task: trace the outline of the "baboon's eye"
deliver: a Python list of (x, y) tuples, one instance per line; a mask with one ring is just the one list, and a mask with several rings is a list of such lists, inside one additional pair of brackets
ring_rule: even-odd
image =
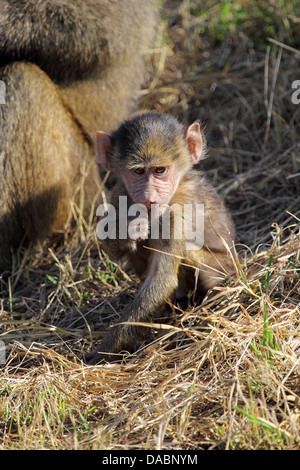
[(137, 168), (133, 170), (133, 172), (139, 175), (142, 175), (144, 172), (145, 171), (144, 168), (140, 167), (141, 168)]
[(166, 172), (167, 168), (168, 167), (163, 167), (163, 166), (161, 167), (156, 167), (155, 172), (158, 174), (162, 174)]

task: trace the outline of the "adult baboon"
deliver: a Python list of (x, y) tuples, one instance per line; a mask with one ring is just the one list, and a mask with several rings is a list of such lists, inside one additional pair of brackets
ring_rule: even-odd
[(94, 147), (90, 135), (99, 128), (109, 131), (125, 118), (134, 105), (134, 97), (143, 79), (144, 51), (149, 44), (155, 30), (156, 14), (155, 0), (88, 0), (84, 2), (77, 0), (0, 0), (0, 78), (6, 86), (5, 103), (0, 105), (0, 271), (11, 268), (12, 254), (21, 244), (35, 243), (57, 229), (63, 229), (69, 213), (70, 201), (84, 184), (85, 210), (90, 210), (91, 202), (97, 191), (99, 180), (94, 155)]

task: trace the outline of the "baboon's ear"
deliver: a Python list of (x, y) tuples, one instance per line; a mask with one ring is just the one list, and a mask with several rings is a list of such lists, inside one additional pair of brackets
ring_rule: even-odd
[(191, 125), (190, 125), (186, 131), (185, 136), (189, 149), (191, 157), (192, 162), (195, 163), (199, 161), (201, 157), (203, 149), (203, 141), (199, 123), (197, 122), (196, 122)]
[(111, 136), (101, 131), (97, 131), (96, 136), (96, 156), (97, 162), (101, 164), (105, 170), (110, 170), (111, 166), (110, 161), (110, 157), (112, 149), (112, 145)]

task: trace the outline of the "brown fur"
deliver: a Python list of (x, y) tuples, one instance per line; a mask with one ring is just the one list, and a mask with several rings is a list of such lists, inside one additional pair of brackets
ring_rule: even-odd
[(0, 78), (6, 85), (6, 103), (0, 106), (0, 270), (11, 269), (12, 255), (21, 244), (34, 244), (55, 230), (62, 230), (68, 218), (71, 199), (75, 198), (84, 180), (85, 213), (89, 212), (99, 186), (92, 139), (88, 136), (100, 127), (108, 131), (116, 126), (135, 106), (135, 95), (143, 78), (144, 51), (153, 36), (156, 19), (155, 1), (131, 0), (89, 0), (85, 2), (78, 0), (47, 0), (41, 1), (0, 0)]
[[(133, 352), (144, 339), (149, 336), (149, 329), (131, 323), (140, 322), (152, 322), (158, 319), (165, 304), (168, 299), (180, 298), (192, 290), (196, 291), (199, 300), (210, 289), (223, 281), (226, 276), (234, 271), (230, 252), (235, 235), (234, 226), (221, 198), (199, 172), (191, 169), (193, 164), (201, 158), (205, 144), (198, 123), (190, 126), (186, 132), (173, 117), (160, 114), (148, 113), (137, 117), (121, 126), (111, 137), (98, 133), (97, 149), (99, 161), (111, 168), (118, 178), (118, 183), (113, 190), (111, 203), (119, 214), (119, 196), (128, 195), (128, 207), (133, 203), (132, 194), (127, 192), (128, 182), (134, 176), (130, 173), (134, 167), (133, 163), (139, 160), (142, 178), (156, 169), (158, 157), (159, 164), (169, 169), (166, 173), (164, 184), (171, 173), (170, 168), (174, 165), (178, 185), (175, 194), (170, 186), (171, 195), (168, 204), (170, 211), (171, 226), (170, 237), (151, 238), (151, 232), (144, 234), (142, 239), (105, 239), (101, 242), (110, 255), (117, 259), (124, 255), (143, 282), (133, 302), (126, 308), (121, 320), (132, 324), (117, 325), (110, 329), (91, 360), (91, 364), (103, 360), (113, 360), (123, 351)], [(181, 224), (184, 213), (183, 204), (204, 204), (204, 245), (192, 243), (193, 250), (187, 249), (188, 239), (175, 237), (175, 228)], [(156, 184), (156, 197), (159, 198), (159, 182), (151, 183), (150, 176), (145, 185)], [(161, 160), (162, 137), (164, 136), (165, 158)], [(144, 197), (142, 187), (139, 196)], [(151, 159), (154, 164), (149, 166)], [(158, 218), (153, 223), (162, 220)], [(173, 210), (176, 203), (178, 207)]]

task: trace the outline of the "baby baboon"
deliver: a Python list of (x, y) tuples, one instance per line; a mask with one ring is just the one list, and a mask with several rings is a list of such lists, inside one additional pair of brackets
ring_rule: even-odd
[(111, 136), (101, 131), (97, 133), (97, 154), (99, 163), (106, 169), (114, 173), (118, 182), (113, 191), (110, 206), (99, 207), (98, 214), (104, 216), (98, 225), (97, 232), (105, 249), (117, 259), (124, 255), (143, 282), (135, 299), (125, 310), (121, 321), (132, 323), (111, 327), (91, 361), (96, 363), (102, 360), (114, 360), (122, 350), (132, 352), (148, 334), (149, 328), (131, 324), (135, 322), (153, 322), (158, 318), (167, 299), (181, 298), (194, 288), (201, 298), (206, 291), (221, 282), (225, 276), (233, 271), (232, 257), (230, 253), (234, 238), (234, 228), (223, 202), (203, 176), (192, 168), (202, 157), (206, 145), (198, 122), (194, 123), (186, 129), (173, 117), (156, 113), (145, 113), (125, 122)]

